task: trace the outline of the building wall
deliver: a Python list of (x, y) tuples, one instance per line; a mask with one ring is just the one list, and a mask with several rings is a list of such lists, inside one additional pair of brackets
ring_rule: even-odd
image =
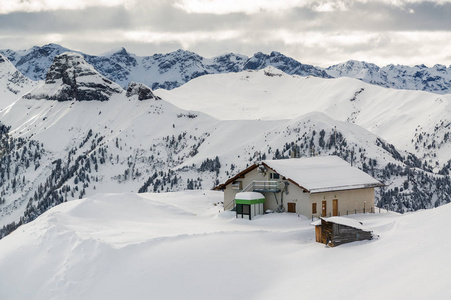
[(309, 217), (311, 214), (310, 195), (309, 193), (303, 191), (300, 187), (296, 185), (291, 182), (287, 182), (289, 183), (288, 187), (288, 194), (286, 193), (283, 195), (285, 211), (288, 211), (288, 203), (296, 203), (296, 213), (302, 215)]
[(313, 203), (317, 203), (317, 214), (314, 214), (314, 216), (321, 216), (322, 210), (322, 202), (326, 200), (326, 208), (327, 212), (326, 216), (328, 217), (333, 215), (333, 200), (336, 199), (338, 200), (338, 209), (339, 215), (354, 214), (357, 209), (357, 213), (362, 213), (365, 207), (365, 212), (369, 212), (374, 211), (374, 188), (366, 188), (364, 189), (360, 189), (340, 191), (320, 193), (310, 194), (310, 198), (311, 202), (310, 207)]
[[(288, 182), (288, 192), (276, 193), (277, 199), (280, 205), (281, 198), (283, 197), (283, 206), (287, 212), (289, 202), (296, 204), (296, 213), (311, 218), (313, 214), (315, 217), (321, 216), (322, 210), (322, 201), (326, 201), (327, 212), (326, 216), (333, 216), (333, 200), (338, 198), (338, 211), (339, 215), (354, 214), (356, 209), (358, 213), (363, 212), (364, 206), (366, 212), (374, 211), (374, 188), (361, 189), (330, 192), (310, 194), (305, 192), (299, 187), (291, 182)], [(237, 181), (241, 181), (241, 189), (243, 189), (254, 180), (258, 180), (265, 181), (270, 180), (272, 171), (268, 171), (265, 175), (258, 172), (257, 168), (244, 175), (246, 177), (237, 179)], [(232, 189), (232, 184), (229, 184), (224, 191), (224, 209), (231, 210), (234, 206), (233, 202), (237, 193), (242, 191)], [(276, 211), (277, 205), (273, 193), (263, 193), (265, 197), (264, 210), (271, 210)], [(314, 202), (317, 206), (317, 213), (315, 214), (312, 213), (312, 205)], [(283, 191), (285, 180), (280, 180), (280, 187)]]
[[(296, 203), (296, 213), (311, 217), (311, 206), (308, 193), (304, 193), (302, 189), (290, 182), (288, 182), (288, 195), (286, 192), (276, 193), (277, 200), (279, 205), (283, 197), (283, 205), (286, 211), (288, 211), (288, 202)], [(237, 179), (237, 181), (241, 181), (241, 185), (242, 189), (255, 180), (265, 181), (270, 180), (276, 180), (271, 178), (272, 171), (270, 169), (265, 175), (258, 172), (257, 168), (244, 175), (246, 177)], [(224, 207), (227, 211), (234, 207), (233, 202), (237, 193), (242, 191), (232, 189), (232, 184), (229, 184), (224, 191)], [(264, 210), (271, 210), (276, 211), (277, 207), (277, 203), (275, 199), (274, 193), (267, 193), (263, 193), (265, 197)], [(279, 185), (282, 191), (285, 185), (286, 180), (279, 179)]]
[[(268, 180), (268, 174), (265, 176), (261, 173), (258, 172), (258, 168), (257, 168), (244, 175), (244, 178), (240, 178), (235, 181), (241, 181), (241, 189), (243, 189), (254, 180)], [(241, 190), (236, 190), (232, 189), (232, 184), (229, 184), (224, 191), (224, 207), (226, 210), (230, 210), (235, 206), (231, 203), (235, 200), (235, 195), (239, 192), (241, 192)], [(266, 206), (266, 202), (265, 200), (265, 204)], [(265, 197), (266, 199), (266, 194)]]

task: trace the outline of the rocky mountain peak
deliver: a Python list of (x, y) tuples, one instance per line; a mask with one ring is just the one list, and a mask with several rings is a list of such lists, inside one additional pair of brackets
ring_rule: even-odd
[(136, 95), (138, 96), (138, 100), (142, 101), (145, 100), (152, 100), (150, 99), (160, 100), (161, 98), (157, 96), (155, 96), (150, 88), (145, 85), (141, 83), (131, 82), (128, 87), (126, 91), (126, 95), (127, 97), (131, 97)]
[(281, 77), (285, 75), (286, 74), (282, 71), (278, 69), (271, 66), (264, 68), (263, 71), (265, 76), (272, 77)]
[(123, 47), (122, 48), (114, 53), (109, 57), (112, 62), (120, 65), (126, 69), (132, 67), (136, 67), (137, 65), (137, 61), (135, 57), (131, 54)]
[(5, 107), (9, 105), (26, 92), (36, 85), (37, 83), (24, 76), (22, 73), (17, 70), (7, 57), (0, 54), (0, 87), (4, 87), (3, 92), (0, 88), (0, 106), (1, 108)]
[(327, 73), (333, 77), (340, 77), (344, 76), (362, 79), (368, 78), (368, 81), (377, 82), (382, 81), (380, 73), (380, 69), (377, 65), (363, 61), (353, 60), (349, 60), (349, 61), (331, 66), (326, 69)]
[(113, 55), (129, 55), (129, 54), (125, 48), (123, 47), (120, 48), (120, 49), (116, 51)]
[(81, 54), (70, 52), (66, 52), (56, 56), (53, 63), (50, 67), (45, 79), (45, 84), (40, 88), (24, 97), (29, 98), (44, 99), (62, 101), (70, 101), (74, 100), (81, 101), (87, 101), (94, 100), (105, 101), (110, 99), (111, 95), (122, 92), (122, 89), (115, 83), (99, 74), (92, 66), (87, 63)]
[(40, 47), (32, 47), (28, 52), (28, 54), (23, 57), (19, 60), (17, 64), (20, 65), (26, 64), (29, 61), (33, 59), (35, 60), (37, 59), (50, 58), (54, 57), (54, 56), (64, 52), (69, 51), (69, 49), (67, 49), (58, 45), (54, 44), (50, 44)]
[(0, 76), (1, 78), (6, 77), (9, 83), (27, 83), (32, 82), (31, 80), (26, 77), (21, 73), (17, 70), (7, 57), (1, 54), (0, 55)]
[(252, 57), (248, 59), (244, 66), (244, 69), (252, 70), (256, 70), (265, 68), (268, 66), (272, 66), (290, 75), (308, 76), (312, 76), (324, 78), (332, 78), (325, 71), (319, 68), (315, 67), (311, 65), (303, 64), (290, 57), (288, 57), (276, 51), (272, 51), (269, 55), (264, 53), (260, 52), (255, 53)]
[(423, 69), (427, 69), (428, 68), (425, 64), (422, 64), (418, 65), (413, 66), (416, 68)]

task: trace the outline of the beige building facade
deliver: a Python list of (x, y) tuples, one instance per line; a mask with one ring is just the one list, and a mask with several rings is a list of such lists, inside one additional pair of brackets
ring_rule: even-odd
[(361, 170), (355, 168), (336, 156), (322, 157), (291, 159), (272, 161), (264, 161), (249, 167), (215, 188), (224, 191), (224, 210), (232, 210), (235, 206), (235, 194), (243, 192), (259, 192), (265, 196), (265, 201), (263, 205), (265, 211), (270, 210), (276, 212), (289, 212), (310, 217), (324, 217), (345, 215), (350, 214), (374, 212), (375, 188), (384, 185)]

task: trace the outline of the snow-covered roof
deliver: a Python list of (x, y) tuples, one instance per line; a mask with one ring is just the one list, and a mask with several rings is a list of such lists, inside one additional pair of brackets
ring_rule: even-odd
[(365, 227), (364, 227), (362, 223), (356, 220), (348, 218), (333, 216), (335, 217), (323, 218), (319, 218), (321, 219), (311, 223), (311, 225), (316, 226), (322, 225), (321, 224), (321, 220), (325, 220), (324, 221), (342, 225), (358, 229), (365, 231), (371, 231)]
[(317, 157), (277, 160), (266, 160), (262, 162), (266, 166), (312, 193), (317, 193), (321, 192), (345, 190), (362, 188), (383, 186), (383, 184), (364, 172), (356, 168), (337, 156), (322, 156)]
[(256, 192), (240, 192), (235, 195), (235, 199), (246, 200), (252, 200), (265, 199), (264, 195), (260, 193)]

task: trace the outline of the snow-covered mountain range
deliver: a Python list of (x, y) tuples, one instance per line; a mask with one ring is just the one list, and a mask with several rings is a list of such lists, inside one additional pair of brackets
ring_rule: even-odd
[[(125, 88), (132, 81), (143, 83), (153, 89), (172, 89), (182, 85), (190, 80), (203, 75), (210, 74), (237, 72), (264, 68), (268, 66), (275, 66), (287, 73), (305, 76), (311, 75), (326, 78), (330, 77), (323, 69), (300, 63), (277, 52), (273, 52), (269, 55), (260, 52), (251, 57), (231, 53), (211, 58), (205, 58), (193, 52), (180, 50), (166, 54), (157, 54), (141, 57), (127, 52), (124, 47), (116, 51), (111, 51), (99, 56), (94, 56), (81, 53), (89, 64), (104, 76)], [(28, 50), (17, 51), (11, 50), (0, 50), (3, 55), (9, 58), (22, 73), (34, 80), (40, 80), (45, 79), (46, 74), (55, 56), (71, 50), (55, 44), (51, 44), (40, 47), (34, 47)]]
[(329, 80), (313, 77), (290, 76), (274, 68), (268, 68), (259, 72), (252, 71), (203, 77), (193, 80), (181, 87), (172, 91), (158, 90), (156, 94), (177, 106), (184, 109), (202, 111), (219, 119), (232, 120), (243, 120), (254, 119), (271, 120), (290, 119), (312, 112), (323, 112), (333, 119), (356, 124), (386, 140), (397, 148), (411, 152), (438, 170), (451, 159), (451, 143), (449, 137), (451, 118), (451, 95), (437, 95), (432, 93), (384, 88), (348, 78), (340, 78)]
[[(154, 90), (160, 88), (169, 90), (180, 86), (193, 79), (203, 75), (239, 72), (246, 70), (258, 70), (271, 66), (281, 70), (290, 75), (311, 76), (326, 78), (351, 77), (371, 84), (398, 89), (429, 91), (438, 94), (446, 94), (451, 92), (451, 68), (443, 65), (437, 65), (430, 67), (419, 65), (413, 67), (400, 65), (389, 65), (380, 67), (370, 63), (352, 60), (325, 68), (315, 67), (311, 65), (301, 63), (278, 52), (273, 52), (266, 54), (259, 52), (250, 57), (243, 55), (230, 53), (211, 58), (205, 58), (195, 53), (181, 50), (165, 54), (155, 54), (151, 56), (138, 56), (128, 52), (125, 48), (95, 56), (79, 52), (97, 71), (107, 78), (126, 88), (130, 82), (141, 82)], [(50, 44), (40, 47), (36, 46), (26, 50), (0, 50), (0, 54), (6, 56), (16, 67), (20, 71), (32, 80), (43, 80), (55, 56), (68, 51), (77, 52), (55, 44)]]
[(326, 70), (328, 74), (335, 78), (342, 77), (349, 77), (358, 79), (371, 84), (398, 89), (415, 90), (420, 90), (427, 91), (439, 94), (447, 94), (451, 92), (451, 66), (447, 67), (443, 65), (438, 64), (432, 67), (428, 67), (424, 65), (417, 65), (412, 67), (408, 66), (391, 64), (381, 68), (375, 64), (351, 60), (346, 62), (328, 67)]
[(367, 84), (351, 78), (329, 79), (291, 75), (271, 67), (256, 71), (202, 76), (179, 88), (168, 91), (160, 89), (155, 94), (143, 84), (131, 83), (126, 91), (102, 75), (85, 61), (81, 54), (67, 52), (56, 56), (44, 80), (32, 87), (28, 93), (0, 110), (0, 187), (0, 224), (4, 235), (15, 229), (18, 224), (29, 222), (56, 204), (99, 193), (124, 192), (160, 192), (190, 189), (209, 189), (260, 159), (277, 159), (299, 156), (336, 154), (384, 182), (387, 186), (377, 192), (377, 205), (401, 212), (433, 207), (448, 203), (451, 196), (449, 134), (449, 97), (423, 92), (394, 90)]

